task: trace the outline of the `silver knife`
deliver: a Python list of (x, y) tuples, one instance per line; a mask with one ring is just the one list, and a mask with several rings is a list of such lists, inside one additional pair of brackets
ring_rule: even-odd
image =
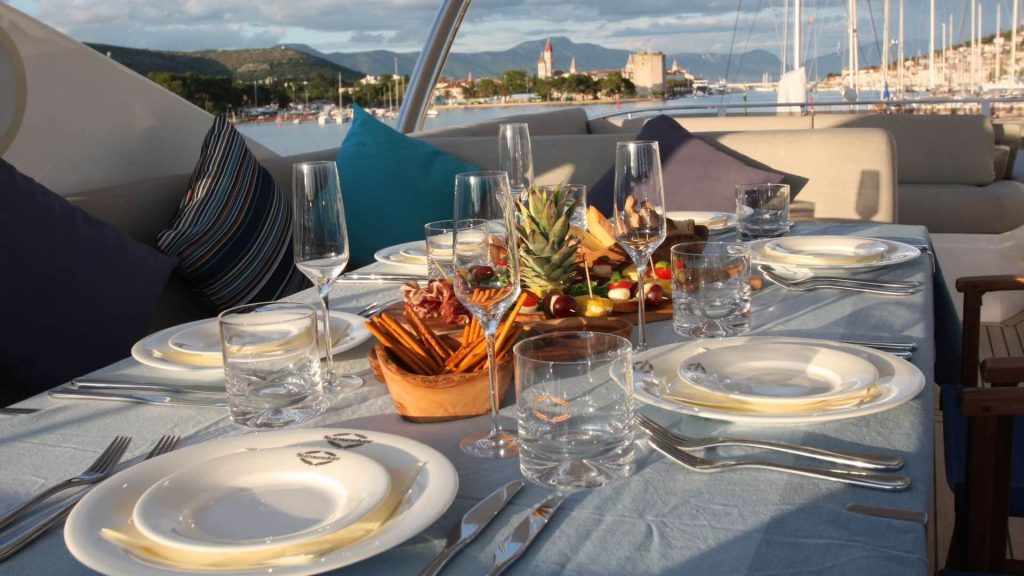
[(396, 282), (425, 281), (429, 278), (424, 275), (409, 275), (387, 274), (350, 274), (336, 278), (335, 283), (358, 282), (380, 283), (389, 282)]
[(528, 547), (547, 523), (550, 517), (566, 498), (568, 494), (556, 493), (536, 508), (514, 528), (512, 534), (496, 548), (494, 555), (494, 561), (487, 573), (488, 576), (497, 576), (504, 572), (508, 567), (521, 557)]
[(928, 519), (928, 513), (919, 511), (882, 507), (878, 507), (852, 503), (846, 506), (846, 510), (851, 512), (869, 516), (898, 520), (907, 521), (927, 525)]
[(100, 379), (93, 379), (79, 378), (71, 381), (71, 386), (76, 389), (83, 390), (110, 390), (133, 391), (151, 391), (167, 393), (184, 393), (212, 395), (222, 397), (227, 393), (221, 389), (172, 385), (141, 382), (134, 382)]
[(0, 415), (24, 415), (31, 414), (41, 411), (38, 409), (5, 407), (7, 408), (0, 408)]
[(448, 561), (479, 534), (507, 504), (512, 498), (524, 485), (524, 480), (516, 480), (506, 484), (489, 495), (470, 509), (459, 522), (453, 525), (447, 536), (446, 544), (440, 553), (420, 572), (420, 576), (433, 576), (440, 572)]
[(50, 391), (48, 395), (52, 398), (61, 399), (89, 399), (119, 401), (158, 405), (201, 407), (215, 407), (222, 408), (228, 405), (226, 399), (222, 401), (211, 399), (200, 399), (169, 395), (106, 391), (80, 390), (72, 388), (59, 388)]

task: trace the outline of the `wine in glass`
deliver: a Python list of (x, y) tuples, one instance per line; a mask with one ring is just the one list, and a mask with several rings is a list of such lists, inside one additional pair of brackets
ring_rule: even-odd
[(498, 171), (507, 172), (513, 198), (520, 198), (524, 192), (532, 186), (534, 181), (532, 151), (528, 123), (510, 123), (499, 125)]
[(505, 458), (518, 456), (518, 439), (515, 431), (502, 428), (498, 413), (500, 399), (497, 378), (497, 364), (495, 354), (496, 332), (502, 317), (513, 305), (520, 292), (517, 242), (514, 218), (515, 213), (507, 173), (499, 171), (456, 174), (454, 208), (454, 249), (451, 277), (456, 298), (479, 320), (485, 334), (491, 406), (491, 430), (469, 435), (460, 442), (461, 449), (473, 456), (488, 458)]
[(638, 279), (637, 299), (638, 303), (638, 328), (639, 340), (636, 346), (637, 352), (647, 349), (645, 319), (645, 275), (650, 257), (666, 237), (665, 206), (659, 146), (656, 141), (631, 141), (617, 143), (614, 188), (614, 230), (616, 239), (636, 264)]
[(331, 350), (333, 342), (330, 332), (329, 305), (329, 293), (334, 280), (342, 273), (349, 261), (349, 250), (344, 212), (337, 167), (334, 160), (293, 164), (293, 254), (297, 268), (315, 284), (320, 294), (326, 362), (321, 378), (325, 392), (334, 394), (360, 387), (363, 380), (357, 376), (339, 375), (335, 372)]

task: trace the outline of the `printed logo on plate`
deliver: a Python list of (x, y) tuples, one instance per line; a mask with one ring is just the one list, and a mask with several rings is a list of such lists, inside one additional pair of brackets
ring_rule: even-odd
[(310, 451), (297, 453), (297, 457), (304, 463), (310, 466), (320, 466), (330, 464), (333, 462), (340, 460), (340, 457), (332, 452), (320, 450), (314, 450)]
[(324, 439), (332, 446), (339, 449), (349, 449), (372, 443), (368, 437), (362, 434), (349, 432), (326, 435)]

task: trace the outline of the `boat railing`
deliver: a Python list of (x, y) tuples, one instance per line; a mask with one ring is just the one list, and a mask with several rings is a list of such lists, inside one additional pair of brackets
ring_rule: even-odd
[[(793, 115), (812, 115), (817, 113), (852, 112), (904, 113), (979, 113), (990, 117), (999, 112), (1001, 107), (1015, 108), (1024, 103), (1024, 96), (1008, 96), (995, 98), (981, 97), (932, 97), (913, 99), (867, 100), (847, 101), (843, 100), (831, 101), (783, 102), (746, 102), (726, 101), (727, 96), (720, 102), (708, 102), (689, 104), (670, 104), (614, 111), (596, 115), (594, 119), (605, 119), (623, 117), (627, 119), (645, 117), (662, 113), (725, 116), (768, 114), (779, 113)], [(1024, 116), (1024, 108), (1018, 111)]]

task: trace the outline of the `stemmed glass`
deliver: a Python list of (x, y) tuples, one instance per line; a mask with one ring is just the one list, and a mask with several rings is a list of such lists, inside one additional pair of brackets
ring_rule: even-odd
[(326, 365), (321, 376), (322, 386), (326, 392), (333, 394), (358, 388), (364, 382), (357, 376), (339, 375), (335, 372), (331, 350), (333, 343), (330, 333), (329, 295), (332, 284), (347, 266), (350, 255), (337, 165), (333, 160), (293, 164), (293, 251), (296, 267), (316, 285), (320, 293), (324, 340), (326, 348)]
[(520, 292), (517, 242), (514, 217), (515, 211), (506, 172), (492, 171), (457, 174), (455, 179), (454, 210), (455, 229), (451, 279), (456, 297), (479, 321), (485, 333), (491, 408), (491, 430), (469, 435), (461, 441), (460, 448), (474, 456), (488, 458), (506, 458), (518, 455), (518, 440), (516, 431), (502, 429), (498, 414), (499, 398), (495, 352), (496, 332), (502, 316), (511, 308)]
[(657, 248), (666, 239), (665, 204), (659, 146), (656, 141), (630, 141), (617, 143), (614, 188), (614, 230), (616, 239), (633, 260), (637, 268), (638, 282), (637, 296), (638, 304), (638, 325), (639, 341), (636, 346), (637, 351), (647, 350), (644, 299), (645, 294), (644, 279), (649, 259)]
[(533, 185), (534, 180), (532, 152), (528, 123), (511, 123), (499, 125), (498, 171), (507, 172), (513, 198), (518, 198)]

